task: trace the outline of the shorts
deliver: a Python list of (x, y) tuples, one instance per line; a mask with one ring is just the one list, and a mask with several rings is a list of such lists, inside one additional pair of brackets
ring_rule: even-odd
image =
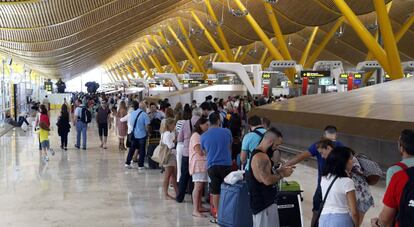
[(99, 135), (100, 137), (104, 136), (107, 137), (108, 135), (108, 124), (106, 123), (100, 124), (102, 123), (98, 124), (98, 129)]
[(192, 179), (194, 183), (203, 183), (208, 182), (208, 175), (205, 171), (204, 173), (195, 173), (192, 175)]
[(50, 147), (50, 145), (49, 140), (44, 140), (46, 141), (42, 141), (41, 144), (41, 148), (44, 149), (49, 149)]
[(213, 166), (208, 169), (208, 175), (210, 179), (210, 193), (214, 195), (220, 195), (221, 188), (221, 184), (224, 182), (224, 178), (230, 173), (232, 172), (232, 166)]

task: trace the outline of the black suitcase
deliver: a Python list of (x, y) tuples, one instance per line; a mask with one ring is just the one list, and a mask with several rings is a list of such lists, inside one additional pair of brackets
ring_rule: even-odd
[(302, 227), (303, 225), (303, 216), (301, 204), (301, 196), (300, 192), (291, 192), (279, 191), (277, 196), (278, 214), (279, 212), (280, 227)]
[(159, 164), (151, 159), (152, 156), (156, 147), (159, 145), (160, 141), (160, 135), (158, 131), (154, 131), (150, 137), (148, 141), (147, 152), (146, 156), (148, 160), (148, 165), (150, 169), (158, 169), (160, 168)]

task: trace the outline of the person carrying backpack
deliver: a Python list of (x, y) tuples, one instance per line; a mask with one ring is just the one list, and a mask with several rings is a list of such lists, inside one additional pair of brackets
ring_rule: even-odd
[(75, 110), (74, 115), (75, 113), (74, 120), (74, 126), (76, 126), (77, 137), (76, 138), (76, 143), (75, 147), (80, 150), (80, 141), (82, 136), (82, 149), (85, 150), (87, 149), (87, 128), (92, 119), (92, 117), (91, 113), (87, 108), (81, 101), (82, 100), (77, 100), (77, 106), (78, 106)]
[(242, 142), (242, 147), (240, 157), (242, 165), (245, 165), (245, 170), (248, 171), (249, 169), (250, 158), (252, 153), (256, 148), (259, 144), (263, 137), (267, 129), (263, 128), (261, 118), (255, 115), (253, 116), (252, 116), (248, 119), (248, 123), (250, 128), (250, 132), (245, 135)]
[(393, 174), (385, 192), (383, 200), (384, 206), (378, 218), (371, 219), (371, 225), (376, 227), (389, 226), (394, 226), (399, 227), (414, 226), (414, 163), (407, 162), (408, 159), (414, 159), (414, 130), (402, 130), (398, 143), (400, 155), (402, 155), (403, 161), (396, 164), (402, 169), (394, 174)]

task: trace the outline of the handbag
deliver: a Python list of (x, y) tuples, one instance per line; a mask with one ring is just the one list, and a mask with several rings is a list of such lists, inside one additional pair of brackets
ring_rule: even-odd
[(170, 150), (167, 145), (165, 145), (162, 141), (162, 134), (161, 136), (160, 142), (159, 144), (155, 149), (153, 154), (151, 158), (154, 161), (160, 164), (160, 165), (164, 165), (167, 164), (169, 158), (170, 152)]
[(131, 147), (132, 143), (132, 142), (135, 138), (134, 133), (138, 119), (139, 119), (139, 117), (143, 111), (141, 111), (137, 116), (134, 122), (133, 128), (131, 132), (131, 134), (130, 132), (127, 136), (126, 146), (128, 147)]
[(325, 203), (328, 195), (334, 183), (338, 178), (338, 176), (336, 176), (329, 186), (323, 200), (320, 205), (318, 210), (316, 212), (316, 217), (315, 221), (312, 225), (312, 227), (318, 227), (319, 225), (319, 220)]
[(366, 155), (360, 153), (355, 156), (360, 164), (363, 171), (363, 175), (364, 175), (369, 185), (373, 185), (377, 184), (381, 177), (384, 175), (382, 170), (378, 163), (374, 161)]

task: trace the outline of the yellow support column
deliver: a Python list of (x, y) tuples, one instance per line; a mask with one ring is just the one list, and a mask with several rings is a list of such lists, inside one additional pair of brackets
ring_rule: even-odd
[(388, 61), (390, 68), (391, 72), (389, 72), (391, 79), (399, 79), (404, 77), (404, 76), (401, 64), (400, 57), (397, 45), (387, 11), (385, 3), (383, 0), (374, 0), (374, 5), (377, 13), (377, 17), (380, 28), (380, 31), (383, 37), (385, 50), (386, 50)]
[[(128, 82), (129, 83), (131, 83), (130, 78), (128, 75), (129, 72), (125, 66), (124, 64), (124, 67), (121, 67), (119, 64), (118, 66), (120, 70), (124, 75)], [(122, 65), (122, 60), (121, 63)]]
[(228, 59), (234, 61), (233, 53), (227, 40), (223, 31), (220, 24), (219, 26), (218, 24), (218, 20), (216, 15), (211, 5), (210, 0), (205, 0), (205, 2), (207, 9), (208, 12), (211, 17), (211, 18), (215, 24), (217, 24), (216, 28), (218, 36), (222, 44), (227, 55)]
[(158, 33), (160, 36), (166, 48), (166, 52), (167, 52), (172, 62), (178, 63), (177, 62), (177, 61), (173, 53), (169, 47), (168, 46), (167, 40), (166, 39), (164, 35), (160, 30)]
[(135, 64), (133, 60), (134, 58), (134, 57), (129, 55), (128, 53), (127, 56), (129, 60), (130, 58), (130, 62), (132, 66), (135, 70), (139, 76), (140, 78), (144, 78), (144, 74), (143, 76), (142, 72), (136, 63)]
[(387, 58), (386, 53), (374, 38), (348, 5), (344, 0), (333, 0), (338, 9), (340, 10), (361, 40), (372, 53), (377, 60), (387, 72), (391, 72), (389, 64)]
[(201, 70), (198, 65), (196, 60), (193, 58), (191, 54), (182, 42), (178, 37), (174, 30), (170, 27), (172, 26), (168, 26), (168, 28), (170, 32), (186, 56), (187, 58), (196, 69), (201, 72)]
[(243, 54), (239, 57), (241, 58), (237, 60), (241, 63), (245, 60), (245, 59), (250, 51), (254, 48), (254, 44), (250, 44), (252, 45), (247, 46), (243, 52)]
[(272, 5), (269, 3), (265, 2), (264, 4), (266, 12), (268, 16), (269, 20), (271, 24), (277, 41), (282, 55), (286, 60), (292, 60), (290, 53), (287, 46), (282, 32), (279, 24), (276, 17), (276, 13), (273, 9)]
[(240, 54), (243, 47), (241, 46), (239, 46), (237, 50), (235, 56), (234, 54), (234, 59), (236, 62)]
[(189, 64), (189, 61), (187, 60), (185, 60), (181, 68), (181, 71), (184, 73)]
[[(283, 56), (281, 54), (278, 50), (273, 44), (271, 40), (270, 40), (257, 22), (253, 17), (251, 14), (247, 14), (245, 17), (248, 22), (259, 37), (265, 46), (266, 47), (267, 47), (270, 54), (275, 60), (284, 60)], [(241, 11), (247, 11), (246, 7), (243, 4), (240, 0), (234, 0), (238, 7)], [(287, 76), (290, 81), (294, 81), (294, 74), (289, 73)]]
[(116, 79), (116, 81), (119, 81), (123, 79), (119, 77), (114, 67), (112, 66), (110, 66), (110, 72), (113, 73), (113, 74)]
[(263, 64), (264, 64), (267, 57), (269, 50), (268, 52), (268, 48), (265, 48), (265, 49), (260, 59), (259, 64), (263, 66)]
[[(179, 68), (178, 67), (177, 63), (172, 61), (172, 60), (166, 51), (154, 36), (152, 38), (153, 40), (160, 49), (168, 63), (170, 64), (173, 70), (176, 74), (179, 74), (181, 72)], [(147, 38), (147, 42), (149, 43), (149, 41)]]
[(309, 39), (306, 47), (299, 62), (299, 64), (303, 65), (305, 64), (309, 54), (311, 48), (313, 44), (315, 38), (318, 31), (319, 27), (315, 27)]
[(157, 60), (155, 56), (148, 55), (150, 54), (148, 54), (148, 50), (143, 44), (142, 46), (143, 50), (148, 56), (150, 60), (159, 73), (164, 73), (164, 71), (160, 64), (159, 63), (158, 58)]
[(214, 49), (219, 55), (223, 61), (227, 62), (231, 62), (230, 60), (217, 43), (214, 39), (214, 38), (207, 29), (199, 18), (195, 13), (194, 11), (191, 11), (191, 13), (194, 19), (199, 26), (201, 28), (204, 30), (204, 34), (207, 39), (210, 43)]
[(395, 36), (396, 42), (398, 43), (401, 39), (403, 37), (413, 24), (414, 22), (414, 14), (412, 14), (408, 19), (402, 26)]
[(118, 64), (116, 62), (114, 68), (117, 73), (121, 79), (122, 80), (124, 80), (124, 74), (119, 68)]
[(321, 53), (325, 48), (326, 46), (335, 34), (339, 27), (343, 24), (344, 20), (343, 16), (336, 21), (336, 22), (326, 35), (325, 35), (323, 39), (319, 45), (316, 49), (312, 51), (312, 53), (309, 57), (305, 64), (304, 63), (304, 68), (309, 68), (313, 66), (313, 65), (316, 61)]
[(103, 67), (107, 75), (111, 82), (115, 82), (115, 81), (112, 76), (108, 68), (104, 67)]
[(151, 70), (148, 65), (144, 59), (139, 57), (139, 56), (135, 50), (136, 49), (132, 49), (133, 54), (139, 59), (139, 62), (144, 69), (147, 73), (147, 77), (153, 77), (153, 74)]
[(198, 55), (197, 51), (191, 41), (187, 30), (182, 22), (182, 21), (179, 17), (178, 19), (178, 24), (180, 28), (181, 32), (184, 36), (184, 37), (192, 55), (198, 66), (198, 68), (202, 71), (200, 72), (206, 73), (206, 70), (205, 70), (203, 65), (199, 58), (199, 53)]

